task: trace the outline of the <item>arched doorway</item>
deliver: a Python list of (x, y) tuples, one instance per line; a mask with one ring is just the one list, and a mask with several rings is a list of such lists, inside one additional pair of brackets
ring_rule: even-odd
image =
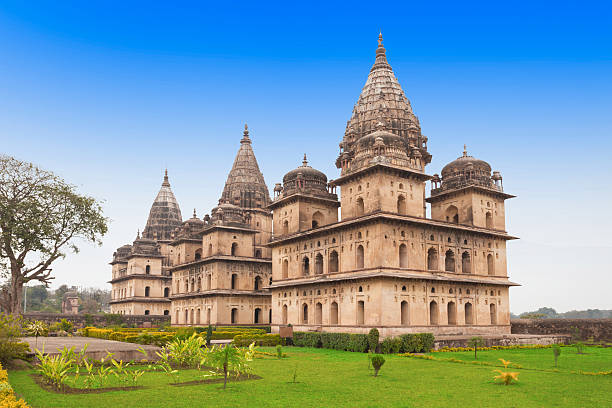
[(469, 274), (471, 273), (471, 258), (469, 252), (466, 251), (462, 253), (462, 273)]
[(315, 257), (315, 274), (322, 274), (323, 272), (323, 257), (321, 253), (317, 253), (317, 254)]
[(356, 249), (356, 269), (363, 269), (364, 267), (364, 248), (362, 245), (358, 245)]
[(289, 260), (285, 259), (283, 261), (282, 273), (282, 277), (283, 279), (287, 279), (288, 277), (288, 261)]
[(364, 309), (364, 301), (358, 301), (357, 304), (357, 312), (356, 321), (357, 325), (363, 325), (364, 323), (364, 314), (365, 316)]
[(406, 213), (406, 200), (404, 196), (403, 195), (399, 195), (397, 199), (397, 210), (398, 214), (405, 215)]
[(401, 326), (405, 326), (409, 325), (409, 306), (408, 302), (404, 300), (404, 301), (401, 302)]
[(445, 255), (445, 271), (450, 272), (455, 272), (455, 261), (454, 254), (452, 250), (448, 250)]
[(466, 325), (470, 325), (474, 324), (473, 321), (473, 308), (471, 303), (467, 302), (464, 307), (465, 308), (464, 313), (465, 311), (465, 323)]
[(456, 313), (456, 303), (451, 301), (447, 303), (448, 326), (449, 325), (455, 325), (457, 324)]
[(487, 257), (487, 263), (488, 275), (495, 275), (494, 258), (492, 254), (488, 254)]
[(436, 301), (431, 301), (429, 307), (430, 321), (430, 325), (438, 325), (439, 323), (439, 314), (438, 305)]
[(330, 253), (329, 260), (329, 264), (328, 266), (329, 272), (338, 272), (338, 255), (337, 251), (333, 250)]
[(438, 270), (438, 252), (435, 248), (431, 248), (428, 250), (427, 259), (427, 269), (430, 270)]
[(238, 309), (236, 308), (232, 308), (231, 311), (231, 323), (234, 324), (238, 323)]
[(362, 198), (361, 197), (356, 200), (356, 216), (360, 216), (364, 214), (364, 202)]
[(490, 320), (492, 325), (497, 325), (497, 306), (494, 302), (490, 303)]
[(319, 301), (315, 306), (315, 324), (320, 325), (322, 324), (322, 305)]
[(407, 268), (408, 266), (408, 250), (406, 244), (401, 244), (399, 247), (399, 267), (402, 268)]
[(302, 321), (304, 324), (308, 324), (308, 306), (305, 302), (302, 306)]
[(337, 302), (333, 301), (330, 306), (330, 324), (335, 325), (339, 324), (338, 313), (338, 306)]
[(261, 318), (261, 309), (259, 308), (255, 308), (254, 313), (254, 324), (257, 324), (262, 323)]
[(288, 309), (287, 305), (283, 305), (282, 310), (282, 323), (283, 325), (287, 325), (288, 321)]

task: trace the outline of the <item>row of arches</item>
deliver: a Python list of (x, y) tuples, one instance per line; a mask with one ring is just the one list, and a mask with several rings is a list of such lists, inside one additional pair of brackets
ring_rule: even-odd
[[(431, 301), (429, 305), (429, 321), (430, 325), (440, 325), (439, 316), (440, 316), (438, 303), (435, 301)], [(455, 302), (451, 301), (447, 303), (447, 325), (457, 325), (457, 307)], [(464, 303), (464, 325), (471, 325), (475, 324), (474, 313), (474, 306), (469, 302)], [(490, 319), (489, 323), (492, 325), (497, 325), (497, 305), (494, 303), (489, 303), (489, 309)], [(405, 311), (402, 307), (402, 313)], [(404, 320), (402, 315), (402, 322)]]
[[(397, 198), (396, 203), (396, 209), (397, 213), (403, 215), (407, 215), (407, 201), (404, 195), (400, 194)], [(355, 215), (358, 216), (364, 215), (365, 211), (364, 199), (360, 197), (356, 199), (355, 210)]]
[[(428, 250), (427, 257), (427, 270), (439, 270), (438, 263), (439, 255), (437, 249), (432, 247)], [(444, 261), (444, 270), (448, 272), (457, 272), (455, 257), (455, 252), (450, 249), (446, 251)], [(472, 265), (471, 256), (468, 251), (464, 251), (461, 255), (461, 273), (472, 274)], [(488, 275), (495, 275), (495, 263), (493, 254), (487, 254), (487, 271)], [(400, 264), (401, 262), (401, 251), (400, 253)]]
[[(450, 205), (445, 212), (445, 217), (446, 221), (458, 224), (459, 222), (459, 216), (458, 209), (455, 205)], [(485, 224), (486, 228), (490, 229), (494, 229), (494, 224), (493, 215), (491, 211), (487, 211), (485, 214)]]
[[(178, 308), (175, 313), (176, 324), (194, 325), (207, 324), (212, 324), (211, 318), (212, 308), (207, 308), (203, 311), (199, 308), (186, 308), (182, 313)], [(230, 311), (230, 324), (246, 323), (261, 324), (265, 323), (264, 314), (262, 308), (256, 307), (253, 312), (253, 322), (239, 322), (239, 312), (238, 308), (232, 308)], [(269, 318), (268, 323), (271, 322), (271, 315), (272, 311), (270, 308), (269, 313)], [(184, 319), (181, 321), (181, 317)]]
[[(184, 285), (184, 291), (183, 293), (200, 292), (203, 290), (212, 290), (212, 278), (210, 273), (206, 277), (206, 286), (204, 289), (202, 286), (202, 277), (188, 279), (185, 280)], [(235, 273), (231, 275), (230, 284), (230, 289), (235, 290), (240, 289), (239, 282), (239, 275)], [(253, 280), (253, 290), (262, 290), (264, 286), (263, 285), (263, 278), (257, 274)], [(177, 293), (180, 293), (180, 282), (176, 281), (176, 287)], [(164, 291), (164, 296), (167, 297), (169, 293), (167, 295), (166, 291), (170, 292), (168, 287)], [(146, 293), (145, 296), (149, 296)]]
[[(337, 250), (333, 250), (329, 252), (328, 261), (328, 273), (339, 272), (339, 256)], [(315, 255), (314, 268), (314, 274), (316, 275), (324, 273), (324, 259), (322, 253), (318, 253)], [(309, 256), (303, 256), (301, 266), (301, 276), (309, 276), (311, 273), (311, 262)], [(361, 270), (364, 266), (364, 249), (362, 245), (356, 247), (356, 268)], [(289, 275), (289, 260), (285, 258), (282, 262), (282, 279), (288, 279)]]

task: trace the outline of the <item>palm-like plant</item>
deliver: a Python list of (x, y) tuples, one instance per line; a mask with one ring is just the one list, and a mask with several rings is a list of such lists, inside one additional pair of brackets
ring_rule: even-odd
[(35, 345), (37, 348), (37, 338), (40, 336), (46, 336), (48, 332), (48, 328), (44, 322), (40, 321), (37, 320), (32, 322), (27, 326), (27, 330), (29, 334), (35, 336)]
[(501, 380), (505, 385), (509, 385), (514, 381), (518, 381), (519, 372), (503, 372), (500, 370), (494, 370), (494, 372), (500, 373), (493, 378), (496, 380)]
[(512, 362), (504, 360), (503, 358), (498, 359), (501, 361), (504, 366), (504, 368), (508, 368), (509, 365), (513, 363)]
[(47, 382), (59, 389), (63, 388), (63, 386), (68, 376), (68, 372), (74, 364), (74, 360), (70, 354), (62, 352), (61, 354), (49, 355), (45, 355), (44, 351), (36, 350), (36, 355), (39, 361), (37, 365), (39, 372)]
[(477, 351), (478, 347), (483, 347), (484, 345), (484, 341), (482, 337), (476, 336), (474, 337), (473, 337), (469, 340), (468, 345), (469, 347), (474, 348), (474, 354), (476, 360), (477, 358)]
[(224, 377), (224, 389), (226, 388), (227, 380), (229, 371), (234, 371), (237, 375), (243, 373), (250, 371), (249, 361), (252, 361), (254, 353), (254, 343), (252, 343), (248, 349), (241, 349), (231, 345), (227, 345), (224, 347), (211, 352), (210, 355), (209, 361), (216, 369), (223, 369)]

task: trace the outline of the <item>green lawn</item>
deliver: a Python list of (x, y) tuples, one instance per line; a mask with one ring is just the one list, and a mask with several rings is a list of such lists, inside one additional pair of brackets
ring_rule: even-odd
[[(583, 354), (577, 354), (576, 347), (562, 347), (560, 357), (559, 355), (557, 370), (565, 372), (577, 371), (592, 372), (608, 371), (612, 370), (612, 348), (584, 347)], [(500, 358), (519, 364), (526, 369), (549, 370), (555, 369), (552, 349), (547, 348), (545, 349), (515, 349), (491, 351), (477, 351), (478, 361), (485, 361), (500, 364)], [(436, 358), (454, 358), (469, 361), (474, 361), (474, 354), (472, 350), (471, 352), (446, 352), (428, 353)]]
[[(507, 407), (612, 407), (612, 376), (591, 376), (559, 372), (545, 372), (526, 369), (519, 370), (520, 382), (512, 386), (494, 385), (492, 368), (395, 356), (385, 356), (387, 361), (376, 379), (368, 369), (366, 354), (317, 349), (299, 348), (285, 348), (288, 358), (280, 360), (268, 357), (253, 361), (254, 372), (263, 379), (231, 383), (225, 391), (220, 384), (202, 384), (178, 387), (168, 385), (171, 380), (161, 373), (147, 373), (140, 382), (144, 389), (124, 392), (117, 391), (100, 394), (64, 395), (42, 390), (30, 376), (31, 370), (9, 372), (9, 380), (18, 395), (23, 397), (32, 407), (85, 407), (89, 408), (118, 406), (122, 408), (137, 407), (301, 407), (445, 407), (452, 406)], [(553, 353), (548, 349), (540, 350), (510, 350), (487, 352), (486, 360), (493, 361), (500, 357), (514, 361), (527, 367), (550, 368)], [(570, 360), (570, 349), (563, 348), (560, 363), (595, 371), (612, 369), (612, 349), (586, 349), (589, 354)], [(469, 353), (435, 353), (436, 357), (469, 358)], [(198, 373), (194, 370), (181, 374), (180, 382), (194, 379)], [(291, 383), (296, 368), (298, 383)], [(579, 361), (583, 356), (588, 362)]]

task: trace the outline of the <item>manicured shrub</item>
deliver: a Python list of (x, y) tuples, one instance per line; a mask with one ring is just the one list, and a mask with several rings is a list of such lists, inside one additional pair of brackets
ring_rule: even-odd
[(340, 350), (349, 350), (350, 344), (350, 334), (346, 333), (321, 333), (321, 348)]
[(369, 331), (368, 336), (368, 348), (370, 352), (375, 353), (379, 343), (379, 336), (380, 338), (379, 331), (375, 328), (373, 328)]
[(413, 333), (401, 335), (398, 337), (402, 340), (401, 352), (406, 353), (425, 352), (429, 352), (433, 348), (434, 342), (434, 337), (432, 333)]
[(281, 343), (280, 334), (269, 334), (239, 334), (234, 337), (233, 342), (236, 347), (245, 347), (249, 345), (254, 342), (258, 346), (276, 346)]
[(364, 334), (350, 334), (348, 349), (348, 351), (358, 352), (362, 353), (368, 351), (368, 335)]
[(371, 360), (372, 366), (374, 369), (374, 374), (375, 378), (377, 376), (379, 371), (384, 364), (385, 360), (383, 356), (379, 354), (372, 356)]
[(295, 346), (302, 347), (321, 347), (321, 333), (315, 332), (294, 332), (293, 337), (293, 342)]
[(399, 353), (402, 349), (402, 339), (398, 337), (389, 337), (384, 339), (380, 346), (381, 353), (386, 354), (395, 354)]

